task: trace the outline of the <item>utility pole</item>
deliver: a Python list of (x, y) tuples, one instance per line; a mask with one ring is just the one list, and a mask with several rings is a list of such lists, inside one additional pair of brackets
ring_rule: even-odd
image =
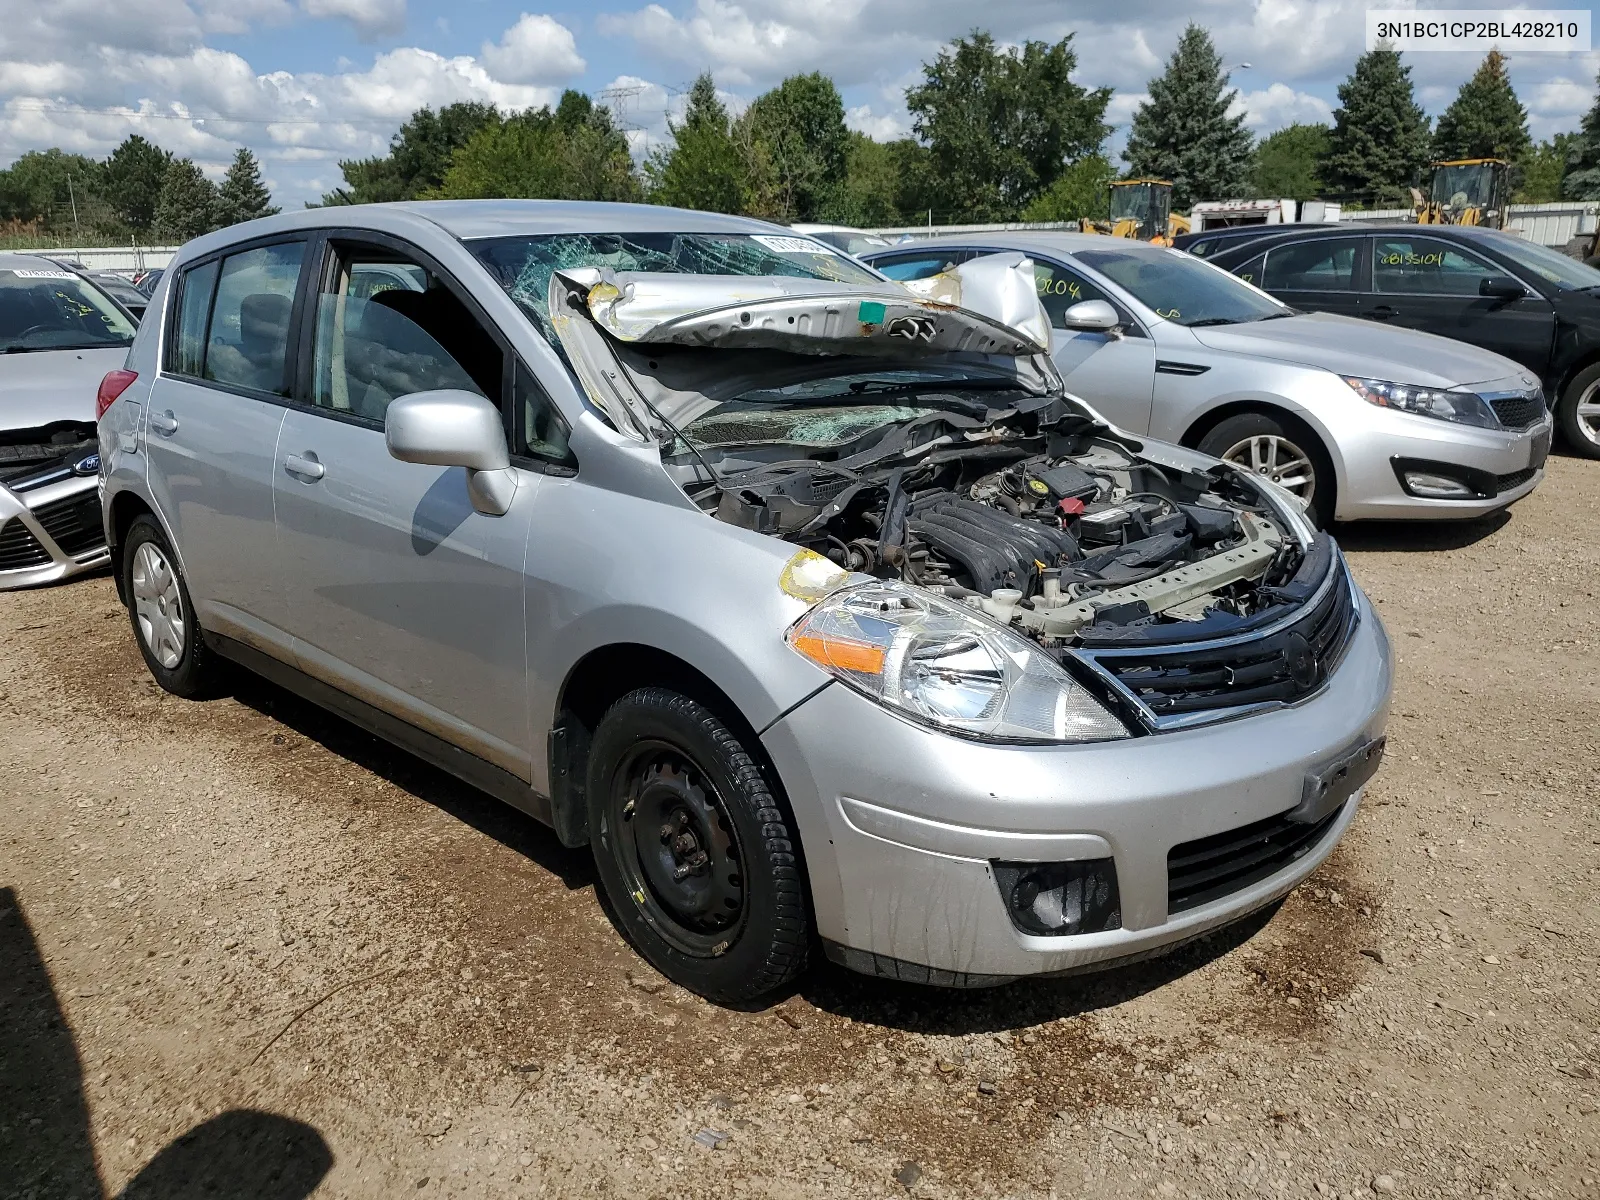
[(72, 178), (70, 172), (67, 177), (67, 181), (69, 189), (69, 198), (73, 219), (75, 239), (81, 241), (81, 231), (79, 227), (78, 215), (75, 200), (75, 193), (72, 184)]

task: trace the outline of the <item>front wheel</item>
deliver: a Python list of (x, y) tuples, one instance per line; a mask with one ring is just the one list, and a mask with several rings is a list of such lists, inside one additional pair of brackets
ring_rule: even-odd
[(1556, 405), (1555, 417), (1567, 444), (1576, 453), (1589, 458), (1600, 458), (1600, 364), (1594, 364), (1579, 372), (1568, 385)]
[(601, 884), (622, 933), (662, 974), (684, 987), (717, 1002), (742, 1003), (773, 992), (796, 978), (805, 967), (810, 935), (810, 914), (791, 818), (754, 757), (714, 711), (666, 688), (639, 688), (615, 703), (600, 722), (591, 745), (587, 778), (593, 851)]
[(1315, 433), (1294, 418), (1255, 412), (1227, 417), (1204, 435), (1197, 448), (1202, 452), (1236, 464), (1285, 488), (1305, 503), (1313, 522), (1324, 529), (1333, 521), (1336, 488), (1332, 464)]

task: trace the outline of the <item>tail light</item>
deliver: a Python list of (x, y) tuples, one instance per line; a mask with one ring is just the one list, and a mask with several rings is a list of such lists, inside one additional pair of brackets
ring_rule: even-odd
[(137, 372), (126, 369), (117, 369), (109, 372), (104, 376), (98, 388), (96, 402), (96, 418), (97, 422), (103, 416), (115, 400), (137, 379)]

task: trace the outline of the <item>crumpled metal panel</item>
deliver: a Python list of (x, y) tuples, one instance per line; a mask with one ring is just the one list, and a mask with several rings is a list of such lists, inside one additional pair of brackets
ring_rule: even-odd
[(1033, 261), (1021, 252), (1009, 251), (977, 257), (936, 275), (902, 284), (910, 291), (935, 303), (955, 306), (984, 315), (1021, 334), (1046, 353), (1051, 348), (1051, 327), (1048, 316), (1039, 298)]
[[(848, 285), (830, 281), (776, 276), (740, 277), (601, 271), (588, 292), (588, 310), (597, 324), (618, 340), (725, 348), (769, 348), (809, 354), (885, 354), (894, 355), (964, 353), (1020, 356), (1048, 352), (1048, 325), (1021, 332), (986, 314), (941, 301), (914, 296), (898, 284)], [(1006, 293), (1009, 313), (1018, 307), (1003, 287), (992, 285), (974, 291)], [(1029, 266), (1028, 286), (1035, 309), (1038, 304)], [(589, 272), (561, 272), (577, 282)]]

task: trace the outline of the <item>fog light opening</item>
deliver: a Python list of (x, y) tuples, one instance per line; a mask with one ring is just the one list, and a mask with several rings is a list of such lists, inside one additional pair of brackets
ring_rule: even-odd
[(1408, 491), (1419, 497), (1449, 499), (1475, 499), (1479, 496), (1476, 490), (1464, 482), (1443, 475), (1418, 471), (1405, 471), (1404, 480)]
[(1022, 932), (1046, 936), (1074, 935), (1120, 928), (1120, 902), (1114, 860), (1109, 858), (1062, 863), (992, 863), (992, 869), (1013, 925)]

